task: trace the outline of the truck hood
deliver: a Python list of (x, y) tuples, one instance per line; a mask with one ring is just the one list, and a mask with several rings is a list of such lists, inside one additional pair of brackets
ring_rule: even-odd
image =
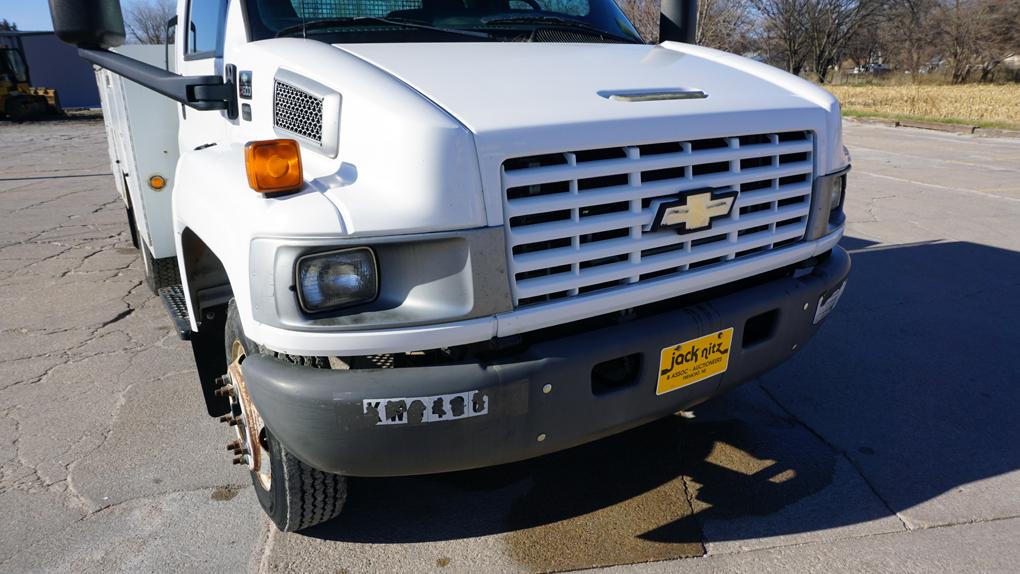
[[(510, 43), (340, 44), (339, 48), (387, 72), (439, 106), (475, 134), (485, 185), (495, 184), (499, 163), (508, 157), (558, 151), (741, 134), (804, 129), (817, 133), (819, 168), (827, 169), (828, 158), (838, 162), (841, 146), (838, 104), (828, 92), (779, 69), (728, 53), (692, 45), (668, 42), (658, 45)], [(703, 90), (707, 98), (658, 101), (613, 101), (606, 96), (613, 93), (680, 89)]]
[[(337, 46), (392, 74), (451, 113), (476, 134), (532, 126), (562, 125), (586, 122), (664, 116), (698, 116), (711, 113), (769, 109), (818, 107), (801, 93), (718, 59), (724, 53), (701, 49), (701, 54), (653, 45), (515, 43), (422, 43), (410, 47), (406, 44), (353, 44)], [(612, 102), (604, 96), (608, 93), (678, 88), (699, 89), (709, 96), (702, 100), (680, 100), (652, 102)]]

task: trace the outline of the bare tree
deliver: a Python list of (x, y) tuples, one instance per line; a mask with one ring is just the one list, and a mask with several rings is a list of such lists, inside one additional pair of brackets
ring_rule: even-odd
[(891, 0), (881, 19), (881, 25), (886, 28), (888, 37), (887, 50), (901, 68), (911, 72), (913, 78), (937, 56), (936, 44), (936, 20), (940, 0)]
[(751, 11), (749, 0), (700, 0), (698, 7), (698, 15), (696, 37), (697, 44), (736, 53), (743, 53), (751, 48), (753, 33), (757, 26)]
[(808, 58), (808, 20), (806, 16), (809, 0), (751, 0), (752, 6), (758, 14), (762, 29), (763, 45), (768, 55), (768, 60), (794, 74), (800, 74), (804, 67)]
[(844, 54), (848, 43), (863, 27), (872, 23), (875, 16), (883, 5), (883, 0), (812, 0), (806, 3), (805, 16), (807, 20), (805, 27), (808, 39), (807, 46), (813, 71), (820, 82), (825, 82), (828, 70), (839, 62)]
[(9, 21), (5, 18), (0, 19), (0, 31), (18, 31), (18, 25), (12, 21)]
[(129, 35), (129, 39), (135, 42), (143, 44), (163, 44), (166, 40), (166, 26), (168, 21), (176, 12), (176, 3), (172, 0), (139, 0), (125, 7), (124, 13), (126, 30)]
[(985, 64), (982, 68), (981, 81), (989, 81), (993, 79), (992, 74), (1009, 58), (1017, 56), (1020, 52), (1020, 0), (985, 0), (988, 19), (988, 29), (985, 37), (986, 53)]
[(951, 78), (954, 83), (966, 82), (975, 71), (979, 74), (978, 81), (985, 82), (992, 81), (995, 73), (1004, 60), (1020, 51), (1020, 32), (1017, 28), (1020, 17), (1020, 0), (952, 0), (943, 7), (943, 36), (952, 72)]
[(863, 69), (870, 64), (883, 63), (890, 58), (890, 44), (894, 44), (889, 39), (889, 27), (885, 20), (880, 20), (869, 26), (865, 26), (858, 30), (857, 33), (848, 38), (844, 51), (843, 58), (849, 58), (858, 69)]

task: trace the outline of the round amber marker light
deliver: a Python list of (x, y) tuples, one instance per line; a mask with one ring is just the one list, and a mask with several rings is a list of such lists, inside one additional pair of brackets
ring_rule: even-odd
[(154, 175), (149, 178), (148, 183), (151, 188), (157, 191), (162, 190), (166, 185), (166, 179), (163, 177), (158, 175)]

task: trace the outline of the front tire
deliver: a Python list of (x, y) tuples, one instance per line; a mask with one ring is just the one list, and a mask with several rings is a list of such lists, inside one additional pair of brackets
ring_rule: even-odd
[(264, 510), (281, 531), (288, 532), (298, 531), (335, 518), (341, 511), (347, 495), (346, 481), (343, 476), (320, 471), (305, 464), (292, 455), (267, 431), (266, 435), (273, 478), (270, 489), (266, 489), (258, 477), (252, 476), (253, 482), (258, 499)]
[[(347, 495), (346, 481), (343, 476), (324, 472), (307, 465), (292, 455), (272, 434), (264, 425), (247, 393), (247, 388), (237, 368), (228, 373), (234, 391), (230, 397), (232, 414), (241, 421), (235, 426), (248, 452), (243, 455), (248, 463), (251, 477), (259, 502), (265, 512), (281, 531), (290, 532), (301, 530), (334, 518), (341, 512)], [(227, 364), (241, 363), (249, 352), (257, 352), (257, 346), (244, 335), (235, 300), (229, 301), (225, 330), (225, 347)]]

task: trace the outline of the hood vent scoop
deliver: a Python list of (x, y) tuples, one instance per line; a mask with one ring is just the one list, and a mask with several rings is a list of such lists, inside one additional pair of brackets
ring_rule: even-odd
[(709, 97), (704, 91), (696, 89), (682, 88), (667, 88), (664, 89), (626, 90), (614, 91), (598, 91), (599, 95), (611, 101), (631, 102), (703, 99)]
[(567, 30), (552, 28), (536, 28), (530, 38), (530, 42), (547, 43), (610, 43), (615, 44), (622, 43), (625, 41), (610, 36), (593, 32), (572, 30)]

